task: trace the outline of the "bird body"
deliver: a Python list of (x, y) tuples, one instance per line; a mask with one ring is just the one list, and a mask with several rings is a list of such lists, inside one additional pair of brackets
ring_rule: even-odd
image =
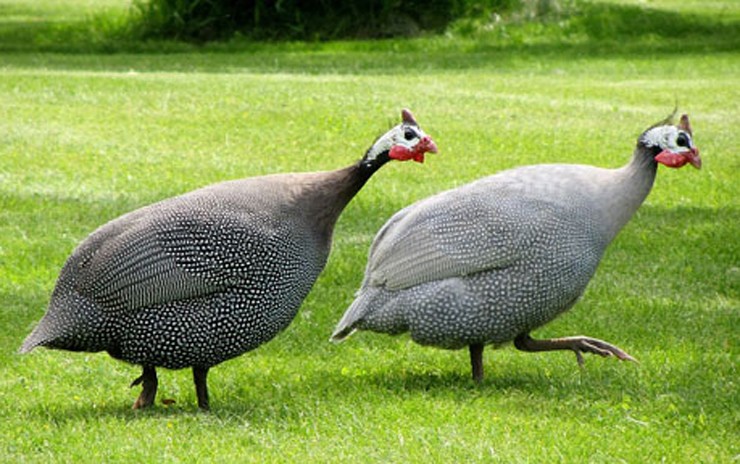
[(333, 228), (342, 210), (378, 168), (391, 159), (420, 159), (426, 151), (436, 151), (433, 141), (420, 130), (408, 111), (403, 111), (403, 123), (379, 138), (359, 163), (335, 171), (271, 175), (219, 183), (138, 209), (101, 226), (77, 247), (62, 269), (45, 316), (20, 347), (23, 354), (38, 346), (76, 351), (106, 351), (115, 358), (143, 366), (145, 372), (134, 384), (144, 382), (144, 391), (134, 407), (148, 406), (156, 394), (156, 367), (175, 369), (193, 367), (201, 407), (208, 408), (205, 378), (208, 368), (255, 348), (272, 338), (289, 325), (326, 263), (330, 251)]
[[(512, 340), (516, 335), (548, 322), (575, 302), (594, 273), (609, 238), (609, 230), (597, 221), (600, 213), (588, 207), (587, 193), (593, 185), (586, 174), (599, 174), (598, 169), (585, 166), (541, 165), (507, 171), (428, 198), (397, 213), (379, 233), (372, 248), (363, 288), (340, 325), (352, 326), (351, 319), (359, 317), (358, 329), (369, 327), (385, 329), (384, 322), (390, 313), (397, 327), (386, 327), (390, 332), (399, 333), (408, 326), (412, 339), (422, 344), (459, 348), (475, 343), (502, 343)], [(565, 189), (533, 181), (550, 172), (571, 169), (584, 176), (578, 184), (583, 188)], [(498, 305), (503, 298), (508, 304)]]
[[(302, 188), (306, 182), (332, 182), (338, 173), (280, 175), (222, 183), (154, 204), (123, 216), (99, 228), (72, 255), (63, 269), (53, 296), (50, 317), (71, 313), (83, 327), (63, 323), (47, 324), (49, 333), (43, 332), (50, 346), (88, 351), (110, 351), (112, 355), (136, 364), (160, 366), (175, 369), (195, 365), (214, 365), (251, 349), (270, 339), (289, 324), (325, 264), (329, 251), (333, 225), (343, 205), (339, 204), (327, 216), (313, 215), (302, 204), (326, 205), (329, 193)], [(26, 340), (22, 351), (45, 341), (39, 336)], [(186, 351), (165, 349), (176, 340)], [(107, 328), (101, 331), (84, 328), (96, 326)], [(252, 324), (260, 330), (249, 330)]]
[[(371, 247), (364, 279), (354, 301), (336, 327), (332, 339), (339, 342), (357, 329), (393, 334), (409, 332), (412, 339), (421, 344), (453, 349), (469, 346), (472, 354), (486, 344), (496, 345), (519, 339), (517, 346), (532, 351), (541, 348), (527, 334), (570, 308), (582, 294), (594, 274), (606, 247), (639, 207), (651, 189), (657, 168), (655, 156), (667, 147), (647, 145), (642, 137), (630, 163), (620, 169), (607, 169), (589, 166), (559, 164), (528, 166), (505, 171), (430, 197), (399, 211), (377, 234)], [(624, 359), (632, 358), (610, 345), (603, 349)], [(474, 377), (481, 379), (482, 371), (477, 373), (474, 359)], [(572, 339), (567, 347), (553, 349), (573, 349)]]

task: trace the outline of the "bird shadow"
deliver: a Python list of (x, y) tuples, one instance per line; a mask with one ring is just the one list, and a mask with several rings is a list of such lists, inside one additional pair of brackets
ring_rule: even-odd
[(447, 397), (453, 394), (461, 398), (485, 395), (508, 395), (514, 393), (544, 397), (569, 397), (587, 385), (595, 383), (619, 381), (619, 379), (606, 379), (604, 371), (589, 367), (580, 368), (574, 365), (572, 369), (564, 366), (562, 362), (545, 366), (541, 369), (530, 366), (515, 366), (513, 361), (498, 369), (490, 369), (479, 383), (473, 380), (467, 367), (448, 371), (407, 371), (370, 374), (363, 379), (365, 387), (375, 388), (380, 394), (422, 394), (433, 397)]
[(600, 401), (614, 392), (634, 389), (638, 377), (619, 373), (612, 367), (568, 368), (569, 361), (556, 361), (540, 368), (526, 361), (521, 364), (512, 359), (505, 358), (494, 367), (490, 366), (482, 382), (472, 380), (468, 365), (437, 367), (432, 363), (387, 366), (373, 371), (348, 371), (340, 366), (298, 374), (281, 372), (276, 376), (253, 370), (223, 377), (212, 385), (211, 411), (202, 411), (197, 407), (193, 392), (177, 391), (175, 401), (168, 400), (173, 391), (161, 390), (154, 406), (141, 410), (133, 410), (131, 406), (139, 390), (117, 389), (113, 397), (71, 397), (69, 401), (46, 404), (42, 402), (22, 402), (16, 412), (32, 422), (61, 425), (108, 420), (130, 422), (172, 418), (194, 420), (200, 423), (248, 422), (255, 426), (298, 421), (308, 405), (331, 404), (332, 409), (352, 408), (359, 398), (378, 398), (378, 403), (418, 399), (465, 403), (483, 398), (535, 397), (545, 400), (573, 400)]

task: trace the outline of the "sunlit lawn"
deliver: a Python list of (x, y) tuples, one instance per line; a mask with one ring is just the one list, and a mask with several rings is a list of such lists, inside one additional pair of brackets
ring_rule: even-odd
[[(739, 147), (740, 57), (736, 35), (643, 37), (597, 43), (584, 36), (562, 36), (547, 26), (532, 43), (480, 32), (468, 37), (430, 37), (408, 41), (289, 44), (164, 45), (170, 53), (158, 53), (155, 45), (100, 45), (7, 42), (0, 46), (0, 388), (0, 462), (212, 462), (733, 462), (739, 458), (738, 346), (740, 271), (740, 177)], [(211, 414), (197, 412), (190, 371), (161, 371), (159, 396), (177, 401), (142, 412), (129, 410), (139, 390), (127, 389), (140, 370), (102, 355), (39, 350), (23, 357), (14, 352), (43, 313), (59, 269), (75, 245), (99, 225), (134, 208), (220, 180), (279, 172), (335, 169), (357, 160), (378, 134), (397, 122), (401, 107), (409, 107), (441, 148), (423, 164), (391, 164), (378, 173), (348, 208), (338, 224), (330, 262), (290, 328), (264, 347), (211, 369)], [(704, 169), (660, 170), (653, 192), (607, 253), (584, 298), (568, 314), (536, 332), (536, 336), (591, 335), (618, 344), (641, 361), (635, 365), (589, 356), (582, 371), (570, 353), (525, 354), (508, 347), (485, 353), (487, 377), (481, 386), (471, 382), (466, 351), (450, 352), (416, 346), (406, 338), (361, 333), (339, 346), (328, 343), (329, 334), (359, 286), (371, 237), (392, 213), (413, 201), (507, 167), (530, 163), (571, 162), (615, 167), (627, 162), (639, 132), (672, 112), (675, 104), (690, 114)], [(126, 3), (71, 1), (77, 14), (50, 0), (36, 3), (2, 0), (0, 6), (0, 36), (22, 40), (19, 25), (38, 20), (79, 22), (102, 10), (122, 15)], [(725, 0), (696, 19), (699, 28), (714, 20), (737, 27), (737, 5)], [(659, 11), (681, 11), (678, 2), (659, 1)], [(59, 38), (46, 24), (36, 32)]]

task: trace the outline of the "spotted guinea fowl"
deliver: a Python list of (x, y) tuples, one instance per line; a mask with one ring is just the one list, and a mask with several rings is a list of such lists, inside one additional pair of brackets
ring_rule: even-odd
[(473, 378), (479, 382), (483, 377), (482, 352), (486, 344), (499, 345), (513, 340), (516, 348), (525, 351), (573, 350), (582, 365), (582, 351), (632, 361), (627, 353), (604, 341), (582, 336), (542, 340), (535, 340), (528, 334), (570, 308), (583, 293), (606, 248), (649, 194), (659, 163), (676, 168), (688, 163), (700, 169), (699, 151), (694, 147), (688, 118), (685, 114), (676, 127), (667, 120), (650, 128), (640, 136), (630, 163), (619, 169), (605, 169), (582, 165), (536, 165), (509, 170), (427, 198), (398, 212), (379, 231), (371, 247), (363, 283), (355, 299), (338, 324), (331, 339), (339, 342), (357, 329), (392, 334), (407, 332), (416, 343), (450, 349), (469, 347)]
[(433, 140), (423, 132), (408, 110), (402, 110), (402, 122), (377, 139), (358, 163), (337, 171), (270, 175), (216, 184), (133, 211), (102, 226), (83, 241), (69, 257), (60, 274), (45, 316), (22, 344), (21, 354), (40, 346), (75, 351), (107, 351), (112, 357), (144, 367), (142, 375), (131, 385), (143, 384), (142, 392), (134, 404), (134, 409), (152, 405), (157, 391), (157, 367), (173, 369), (192, 367), (199, 408), (209, 409), (206, 374), (211, 367), (253, 349), (271, 339), (290, 323), (327, 261), (334, 225), (345, 206), (379, 168), (391, 159), (423, 161), (425, 152), (437, 152)]

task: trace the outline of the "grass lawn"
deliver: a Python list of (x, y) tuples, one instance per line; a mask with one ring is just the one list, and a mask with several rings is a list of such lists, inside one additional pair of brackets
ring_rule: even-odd
[[(0, 328), (0, 462), (669, 462), (737, 462), (740, 457), (740, 387), (738, 375), (740, 330), (740, 78), (740, 8), (735, 1), (601, 1), (554, 21), (510, 23), (410, 41), (197, 45), (117, 42), (105, 38), (127, 11), (125, 0), (0, 1)], [(271, 343), (210, 370), (211, 413), (197, 412), (190, 371), (160, 371), (160, 397), (177, 400), (139, 413), (129, 409), (140, 389), (127, 389), (140, 370), (105, 355), (38, 350), (24, 357), (15, 351), (44, 311), (58, 272), (74, 246), (99, 225), (137, 207), (214, 182), (277, 172), (335, 169), (357, 160), (378, 134), (397, 122), (401, 107), (409, 107), (441, 149), (424, 164), (391, 163), (373, 178), (340, 218), (329, 263), (292, 325)], [(538, 337), (586, 334), (618, 344), (641, 362), (635, 365), (590, 356), (581, 370), (571, 353), (526, 354), (509, 347), (485, 351), (486, 380), (479, 386), (470, 379), (467, 351), (445, 351), (417, 346), (407, 338), (360, 333), (338, 346), (327, 340), (360, 283), (371, 238), (389, 216), (414, 200), (521, 163), (572, 162), (615, 167), (627, 163), (639, 133), (671, 112), (676, 103), (691, 119), (704, 163), (702, 171), (660, 169), (652, 194), (608, 250), (584, 297), (570, 312), (533, 334)], [(613, 27), (610, 38), (593, 31), (602, 19)], [(635, 11), (642, 12), (634, 33), (624, 28)]]

